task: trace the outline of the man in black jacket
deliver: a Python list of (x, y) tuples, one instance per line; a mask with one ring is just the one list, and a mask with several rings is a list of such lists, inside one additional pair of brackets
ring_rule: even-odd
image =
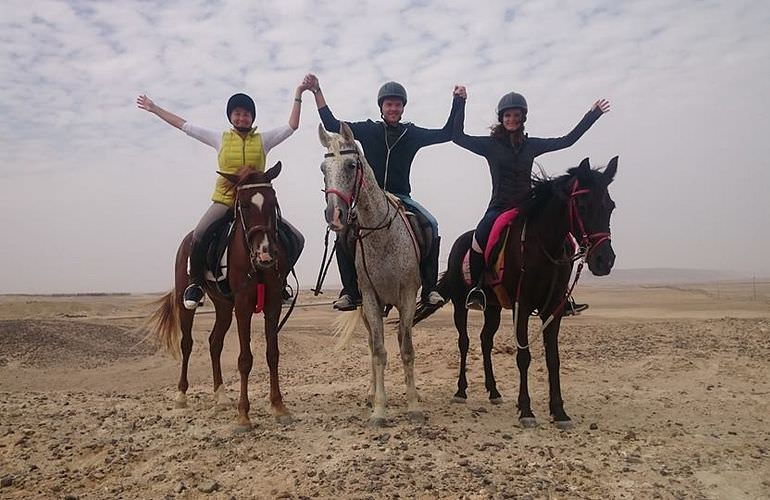
[[(355, 138), (361, 145), (367, 161), (373, 170), (379, 186), (398, 197), (410, 211), (418, 212), (429, 221), (433, 235), (433, 244), (422, 260), (420, 267), (422, 283), (421, 301), (425, 304), (438, 307), (444, 303), (444, 299), (436, 290), (440, 238), (438, 234), (438, 223), (430, 213), (410, 196), (411, 190), (409, 179), (411, 165), (418, 150), (425, 146), (451, 141), (454, 115), (461, 105), (460, 99), (455, 99), (447, 122), (442, 129), (425, 129), (401, 120), (407, 100), (406, 90), (399, 83), (390, 81), (382, 85), (378, 92), (377, 101), (383, 121), (371, 121), (347, 122)], [(334, 304), (334, 308), (340, 310), (354, 310), (360, 300), (353, 254), (338, 236), (337, 247), (337, 260), (343, 286), (339, 299)], [(340, 133), (340, 121), (336, 119), (327, 105), (316, 76), (309, 73), (304, 82), (314, 94), (320, 117), (327, 132)]]

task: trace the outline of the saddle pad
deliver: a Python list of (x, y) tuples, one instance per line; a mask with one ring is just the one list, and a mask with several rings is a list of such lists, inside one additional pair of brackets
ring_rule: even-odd
[(519, 212), (518, 208), (514, 208), (503, 212), (496, 218), (491, 230), (485, 250), (485, 260), (488, 266), (491, 262), (491, 257), (494, 248), (498, 243), (505, 228), (511, 224), (518, 214)]

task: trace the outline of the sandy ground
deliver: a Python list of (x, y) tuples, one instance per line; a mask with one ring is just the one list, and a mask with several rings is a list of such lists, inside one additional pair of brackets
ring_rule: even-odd
[[(403, 378), (394, 331), (389, 327), (387, 384), (389, 427), (369, 429), (364, 402), (370, 372), (363, 331), (345, 351), (335, 351), (330, 327), (335, 315), (328, 306), (312, 306), (314, 298), (305, 296), (281, 337), (281, 380), (284, 397), (295, 418), (291, 424), (278, 424), (269, 413), (261, 320), (254, 324), (255, 363), (251, 378), (253, 432), (234, 434), (235, 408), (214, 409), (207, 339), (213, 315), (197, 316), (188, 409), (173, 409), (178, 363), (144, 343), (136, 329), (148, 312), (148, 296), (98, 297), (0, 296), (0, 498), (551, 498), (770, 498), (770, 300), (765, 292), (754, 301), (750, 283), (717, 286), (582, 286), (578, 297), (591, 303), (590, 311), (563, 322), (561, 338), (562, 385), (567, 411), (577, 423), (573, 431), (559, 431), (548, 422), (546, 373), (542, 345), (534, 341), (530, 383), (534, 410), (541, 424), (536, 430), (519, 428), (515, 401), (518, 385), (509, 314), (497, 336), (494, 357), (498, 385), (506, 403), (492, 406), (484, 390), (479, 341), (472, 337), (468, 404), (452, 404), (459, 360), (449, 306), (415, 330), (417, 380), (428, 422), (420, 426), (406, 421)], [(237, 332), (229, 331), (222, 359), (228, 395), (237, 398)], [(478, 331), (481, 315), (472, 314), (472, 327)]]

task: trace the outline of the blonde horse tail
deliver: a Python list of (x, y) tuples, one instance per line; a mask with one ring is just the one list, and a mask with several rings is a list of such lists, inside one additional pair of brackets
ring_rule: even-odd
[(171, 354), (174, 359), (179, 359), (181, 349), (180, 348), (181, 333), (179, 315), (179, 305), (176, 299), (176, 291), (173, 289), (162, 297), (151, 304), (158, 306), (147, 321), (146, 326), (149, 331), (148, 336), (154, 336), (157, 345)]
[(362, 319), (362, 309), (360, 307), (354, 310), (341, 313), (334, 322), (333, 327), (333, 337), (340, 337), (336, 345), (336, 349), (340, 350), (346, 347), (349, 343), (352, 336)]

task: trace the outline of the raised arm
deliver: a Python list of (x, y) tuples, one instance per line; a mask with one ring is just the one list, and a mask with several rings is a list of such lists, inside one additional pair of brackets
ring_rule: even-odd
[(308, 84), (304, 81), (297, 87), (295, 91), (294, 100), (288, 123), (288, 124), (293, 130), (297, 130), (299, 125), (301, 109), (301, 98), (304, 91), (309, 89)]
[(156, 115), (169, 124), (181, 130), (186, 121), (186, 120), (162, 108), (156, 104), (146, 95), (141, 95), (137, 97), (136, 103), (138, 107)]
[[(340, 125), (341, 121), (334, 116), (325, 100), (318, 78), (312, 74), (307, 74), (303, 82), (311, 92), (313, 92), (319, 115), (324, 126), (327, 131), (335, 133), (340, 133)], [(355, 138), (359, 138), (367, 122), (346, 122), (350, 126)]]
[(459, 101), (459, 107), (453, 121), (452, 134), (452, 141), (461, 147), (481, 156), (486, 156), (487, 154), (491, 138), (487, 136), (469, 136), (464, 133), (465, 103), (466, 105), (467, 93), (465, 87), (456, 85), (454, 93), (456, 102)]
[(457, 92), (458, 86), (455, 86), (453, 93), (454, 96), (447, 121), (441, 129), (428, 129), (415, 126), (412, 129), (417, 136), (419, 145), (421, 147), (450, 141), (452, 138), (453, 129), (455, 118), (463, 104)]
[(610, 111), (610, 102), (604, 99), (600, 99), (594, 103), (590, 110), (586, 113), (579, 123), (567, 135), (556, 138), (530, 138), (528, 139), (533, 149), (534, 155), (537, 156), (542, 154), (567, 148), (575, 144), (580, 137), (596, 122), (601, 115)]

